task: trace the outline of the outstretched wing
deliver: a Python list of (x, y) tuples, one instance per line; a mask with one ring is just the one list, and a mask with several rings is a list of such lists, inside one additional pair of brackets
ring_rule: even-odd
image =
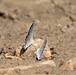
[(45, 39), (45, 40), (42, 45), (42, 46), (39, 47), (35, 53), (37, 61), (38, 60), (40, 60), (43, 53), (45, 46), (46, 48), (47, 39)]
[(23, 46), (24, 50), (26, 50), (33, 42), (33, 34), (34, 22), (33, 22), (29, 29), (25, 38)]

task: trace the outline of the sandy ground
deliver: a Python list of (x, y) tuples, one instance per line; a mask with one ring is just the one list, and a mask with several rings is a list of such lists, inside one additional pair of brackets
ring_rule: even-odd
[[(0, 0), (0, 75), (32, 75), (36, 74), (51, 75), (76, 75), (76, 69), (72, 71), (65, 70), (61, 70), (60, 67), (61, 64), (74, 57), (76, 57), (76, 0), (14, 0), (16, 1), (10, 0)], [(32, 58), (22, 60), (10, 59), (6, 59), (4, 56), (5, 53), (14, 51), (18, 46), (23, 44), (24, 39), (28, 29), (33, 21), (35, 22), (34, 37), (35, 38), (40, 38), (45, 39), (46, 36), (48, 40), (48, 44), (50, 49), (53, 53), (54, 57), (52, 60), (56, 63), (56, 67), (54, 67), (47, 65), (43, 65), (39, 67), (34, 67), (26, 69), (21, 69), (16, 68), (18, 69), (9, 70), (8, 69), (9, 68), (21, 66), (27, 66), (31, 64), (35, 64), (41, 61), (37, 61), (34, 59), (30, 59)], [(42, 61), (46, 61), (47, 60), (42, 60)], [(8, 70), (2, 70), (5, 69), (6, 69)]]

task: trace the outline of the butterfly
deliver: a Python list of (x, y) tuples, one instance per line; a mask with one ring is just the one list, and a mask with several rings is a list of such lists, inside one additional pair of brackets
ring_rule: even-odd
[(42, 45), (36, 50), (35, 55), (37, 60), (41, 60), (41, 57), (46, 46), (47, 40), (48, 39), (45, 39)]
[(34, 22), (33, 22), (29, 29), (27, 33), (24, 41), (23, 48), (25, 51), (33, 42), (33, 34)]
[[(33, 32), (34, 26), (34, 22), (33, 22), (28, 31), (25, 38), (22, 51), (21, 50), (21, 54), (25, 52), (29, 46), (33, 44), (34, 39), (33, 38)], [(46, 46), (47, 40), (48, 39), (45, 39), (42, 45), (36, 50), (35, 55), (37, 60), (40, 60), (44, 50)]]

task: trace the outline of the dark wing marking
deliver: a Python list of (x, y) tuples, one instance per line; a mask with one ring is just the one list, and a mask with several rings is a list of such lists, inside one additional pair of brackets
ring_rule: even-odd
[(33, 34), (34, 22), (33, 22), (29, 29), (25, 38), (23, 47), (25, 51), (33, 42)]
[(38, 60), (40, 60), (43, 53), (45, 46), (46, 48), (47, 39), (45, 39), (45, 40), (42, 45), (42, 46), (39, 47), (35, 53), (37, 61)]

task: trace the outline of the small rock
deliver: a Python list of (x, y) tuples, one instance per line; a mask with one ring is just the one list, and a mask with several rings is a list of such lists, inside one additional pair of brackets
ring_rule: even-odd
[(17, 58), (15, 56), (15, 52), (9, 52), (5, 54), (5, 58), (10, 59)]

